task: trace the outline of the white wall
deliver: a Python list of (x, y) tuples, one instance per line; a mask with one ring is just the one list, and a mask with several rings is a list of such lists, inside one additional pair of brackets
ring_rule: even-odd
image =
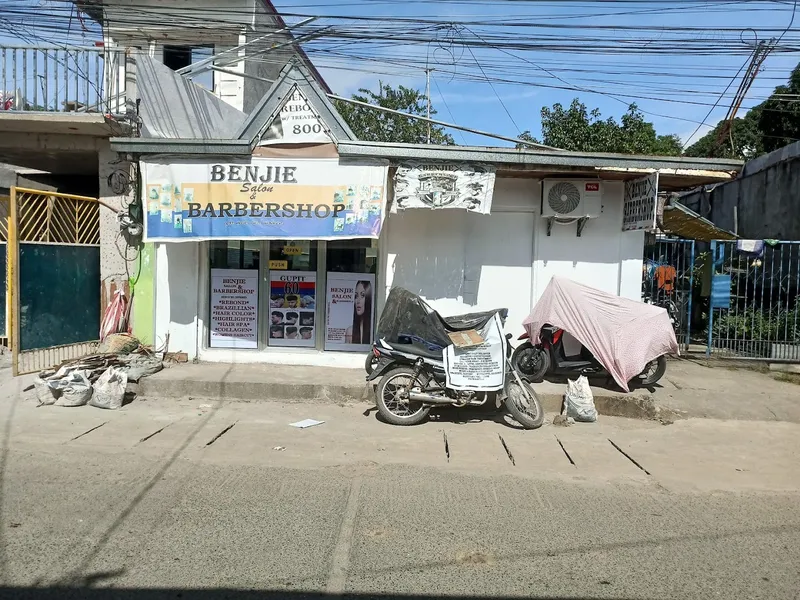
[(609, 292), (636, 299), (640, 298), (643, 243), (643, 232), (621, 232), (623, 184), (606, 181), (603, 186), (603, 214), (586, 224), (581, 237), (576, 237), (576, 226), (553, 226), (550, 238), (546, 234), (546, 221), (540, 217), (541, 184), (539, 180), (502, 178), (497, 180), (491, 215), (478, 215), (458, 210), (433, 210), (417, 209), (389, 215), (381, 240), (381, 253), (385, 255), (385, 289), (382, 298), (394, 284), (403, 287), (422, 296), (438, 311), (447, 316), (471, 311), (507, 307), (510, 311), (506, 329), (511, 333), (521, 332), (521, 323), (554, 275), (564, 276)]
[(602, 182), (602, 215), (586, 222), (581, 236), (577, 237), (577, 225), (553, 225), (551, 235), (547, 236), (547, 219), (537, 219), (536, 240), (536, 261), (534, 271), (534, 300), (538, 300), (553, 275), (563, 276), (610, 293), (636, 299), (641, 299), (641, 281), (644, 232), (621, 232), (624, 186), (622, 182)]
[(198, 301), (200, 294), (206, 291), (206, 283), (200, 288), (198, 253), (202, 244), (189, 242), (185, 243), (157, 243), (156, 252), (155, 289), (155, 345), (158, 349), (163, 345), (169, 332), (169, 352), (186, 352), (191, 360), (197, 355), (198, 314), (202, 314)]

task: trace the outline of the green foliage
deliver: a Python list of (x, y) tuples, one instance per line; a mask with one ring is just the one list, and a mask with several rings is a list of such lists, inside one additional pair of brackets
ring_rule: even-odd
[[(428, 124), (423, 121), (368, 108), (350, 103), (334, 100), (335, 107), (349, 125), (359, 140), (407, 143), (427, 143)], [(424, 94), (418, 90), (399, 86), (395, 89), (389, 85), (380, 83), (378, 93), (362, 88), (351, 97), (355, 100), (420, 116), (427, 116), (427, 100)], [(453, 145), (454, 141), (451, 135), (447, 134), (442, 127), (431, 125), (431, 143), (441, 145)], [(435, 110), (431, 109), (431, 116), (436, 114)]]
[(741, 310), (733, 309), (716, 313), (713, 325), (713, 336), (718, 345), (724, 344), (726, 340), (761, 343), (759, 347), (765, 352), (770, 352), (769, 343), (800, 343), (800, 297), (797, 297), (794, 307), (787, 310), (786, 306), (774, 306), (771, 311), (766, 307), (750, 307)]
[[(645, 121), (643, 114), (635, 104), (631, 104), (618, 123), (613, 117), (603, 119), (599, 109), (588, 111), (586, 106), (576, 98), (566, 110), (559, 102), (550, 107), (543, 107), (541, 111), (542, 144), (566, 150), (588, 152), (605, 152), (627, 154), (666, 155), (679, 155), (681, 151), (681, 143), (677, 135), (657, 135), (652, 123)], [(527, 130), (520, 135), (521, 139), (536, 141)]]

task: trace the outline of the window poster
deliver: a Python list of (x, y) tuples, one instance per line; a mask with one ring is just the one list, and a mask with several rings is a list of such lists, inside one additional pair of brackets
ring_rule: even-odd
[(314, 347), (316, 340), (316, 273), (299, 271), (270, 271), (270, 291), (268, 341), (269, 346), (296, 347)]
[(373, 340), (373, 327), (375, 274), (328, 272), (327, 278), (325, 350), (368, 351)]
[(226, 269), (211, 269), (210, 348), (221, 348), (254, 349), (258, 347), (258, 270)]

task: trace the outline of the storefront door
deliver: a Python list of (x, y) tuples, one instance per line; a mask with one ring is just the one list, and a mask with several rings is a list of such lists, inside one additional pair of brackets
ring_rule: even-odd
[(317, 305), (319, 296), (318, 283), (318, 241), (271, 241), (269, 245), (269, 309), (268, 346), (276, 347), (314, 348), (317, 344)]

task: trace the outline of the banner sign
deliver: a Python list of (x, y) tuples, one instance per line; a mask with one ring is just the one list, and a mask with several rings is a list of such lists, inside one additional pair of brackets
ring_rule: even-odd
[(431, 209), (458, 208), (489, 215), (491, 208), (495, 178), (495, 168), (490, 165), (455, 163), (422, 163), (416, 162), (400, 165), (397, 169), (395, 177), (393, 212), (410, 208), (426, 208)]
[(168, 242), (234, 239), (280, 240), (285, 239), (328, 240), (379, 237), (385, 214), (385, 186), (387, 167), (377, 164), (340, 164), (338, 159), (274, 159), (253, 157), (247, 162), (143, 162), (145, 220), (144, 241)]
[(331, 143), (332, 141), (323, 122), (311, 106), (303, 94), (295, 87), (289, 98), (282, 108), (279, 114), (261, 138), (259, 146), (263, 146), (280, 143)]
[(444, 362), (446, 374), (446, 384), (448, 388), (467, 391), (495, 391), (503, 388), (505, 377), (505, 368), (506, 340), (503, 334), (502, 327), (499, 316), (495, 315), (479, 332), (484, 341), (482, 344), (461, 348), (451, 345), (444, 350)]
[(295, 347), (314, 347), (316, 335), (316, 273), (300, 271), (270, 271), (270, 315), (268, 339), (269, 346)]
[(373, 338), (375, 274), (328, 272), (327, 277), (327, 317), (325, 337), (325, 350), (363, 351), (369, 351)]
[(653, 230), (656, 225), (656, 218), (658, 203), (658, 173), (656, 172), (642, 178), (625, 182), (624, 204), (622, 231), (642, 230)]
[(222, 269), (211, 269), (210, 348), (223, 348), (254, 349), (258, 347), (258, 270)]

